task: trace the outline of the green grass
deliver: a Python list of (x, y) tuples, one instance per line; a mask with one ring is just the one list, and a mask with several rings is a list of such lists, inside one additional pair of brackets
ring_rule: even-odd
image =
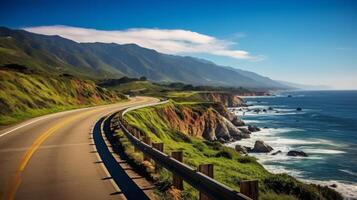
[(166, 87), (154, 84), (148, 81), (131, 81), (133, 82), (124, 83), (117, 85), (113, 87), (109, 87), (109, 89), (115, 90), (119, 92), (128, 94), (131, 93), (142, 94), (154, 96), (159, 96), (163, 94), (161, 92), (166, 89), (168, 89)]
[(119, 101), (125, 99), (121, 95), (96, 86), (93, 82), (84, 80), (77, 79), (72, 77), (62, 77), (40, 73), (31, 73), (29, 74), (17, 72), (9, 70), (4, 70), (0, 69), (0, 125), (6, 125), (24, 120), (30, 118), (50, 113), (71, 109), (90, 106), (110, 103)]
[[(126, 114), (125, 117), (129, 124), (149, 136), (153, 142), (164, 142), (164, 150), (168, 155), (171, 151), (180, 150), (184, 151), (184, 162), (192, 167), (197, 168), (199, 164), (210, 163), (214, 164), (214, 178), (220, 182), (238, 191), (239, 191), (239, 181), (246, 180), (259, 179), (260, 199), (274, 199), (278, 200), (283, 199), (330, 199), (319, 194), (319, 189), (315, 186), (305, 184), (287, 175), (275, 175), (270, 173), (252, 157), (241, 155), (234, 150), (223, 145), (217, 142), (211, 142), (198, 138), (187, 135), (179, 130), (175, 130), (167, 125), (169, 124), (162, 115), (168, 106), (174, 107), (175, 112), (181, 112), (184, 107), (188, 107), (198, 113), (203, 112), (208, 109), (212, 109), (207, 104), (193, 103), (177, 103), (171, 102), (167, 104), (132, 111)], [(198, 192), (185, 183), (185, 188), (183, 192), (184, 199), (197, 198)], [(170, 183), (170, 177), (168, 171), (164, 171), (159, 173), (159, 182), (166, 184)], [(140, 157), (136, 152), (134, 160)], [(126, 143), (128, 149), (130, 145), (129, 142)], [(328, 189), (331, 193), (335, 194), (337, 193)], [(340, 199), (339, 194), (334, 197)], [(140, 159), (136, 162), (141, 163)], [(134, 152), (125, 152), (131, 154)], [(330, 194), (325, 196), (332, 196)]]
[(127, 94), (140, 95), (152, 96), (160, 98), (171, 99), (177, 102), (207, 102), (207, 99), (201, 93), (205, 91), (195, 91), (173, 88), (168, 85), (160, 84), (153, 83), (149, 81), (132, 81), (132, 82), (117, 84), (119, 85), (109, 86), (106, 88), (117, 91), (123, 93)]

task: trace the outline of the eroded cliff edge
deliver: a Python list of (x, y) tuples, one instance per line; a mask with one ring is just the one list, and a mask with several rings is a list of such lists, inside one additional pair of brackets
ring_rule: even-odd
[[(248, 138), (249, 134), (243, 132), (236, 127), (244, 124), (239, 118), (228, 111), (225, 106), (219, 103), (179, 103), (171, 101), (169, 103), (159, 106), (154, 107), (150, 109), (151, 122), (143, 122), (149, 129), (153, 130), (157, 129), (158, 124), (152, 122), (161, 122), (162, 126), (169, 126), (167, 128), (176, 130), (187, 135), (205, 139), (210, 141), (231, 142), (229, 141), (239, 140), (243, 138)], [(141, 118), (140, 114), (134, 111), (130, 116), (137, 119)]]

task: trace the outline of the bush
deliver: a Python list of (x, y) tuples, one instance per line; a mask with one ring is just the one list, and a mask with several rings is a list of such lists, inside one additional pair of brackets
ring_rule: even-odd
[(327, 200), (343, 200), (343, 198), (341, 194), (332, 189), (331, 189), (326, 186), (317, 186), (319, 191), (320, 191), (321, 195)]
[(253, 163), (257, 160), (253, 157), (247, 156), (241, 156), (237, 158), (237, 161), (241, 163)]
[(300, 199), (308, 200), (312, 200), (321, 199), (319, 194), (317, 190), (313, 186), (304, 184), (298, 181), (293, 179), (293, 178), (286, 174), (280, 174), (276, 175), (273, 175), (268, 177), (264, 179), (264, 182), (266, 186), (274, 191), (274, 192), (279, 193), (293, 195)]
[(194, 148), (202, 152), (203, 150), (204, 152), (205, 147), (204, 143), (199, 142), (195, 142), (193, 145)]
[(217, 141), (212, 142), (207, 140), (204, 140), (204, 143), (209, 146), (213, 148), (215, 150), (220, 150), (221, 149), (223, 145)]
[(233, 157), (233, 156), (232, 152), (225, 149), (220, 151), (216, 154), (215, 158), (216, 157), (222, 157), (230, 159), (234, 158)]

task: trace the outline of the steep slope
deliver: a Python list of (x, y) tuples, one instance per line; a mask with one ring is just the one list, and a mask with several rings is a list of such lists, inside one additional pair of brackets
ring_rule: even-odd
[(114, 93), (95, 85), (92, 81), (82, 80), (69, 76), (56, 76), (32, 71), (23, 66), (13, 67), (0, 67), (0, 125), (8, 124), (32, 117), (44, 114), (72, 108), (116, 102), (125, 99), (125, 97), (119, 94)]
[(231, 115), (229, 111), (225, 109), (221, 104), (207, 103), (179, 103), (171, 102), (169, 103), (157, 108), (146, 108), (148, 119), (144, 118), (141, 114), (136, 111), (132, 111), (127, 116), (130, 121), (136, 121), (141, 124), (145, 124), (147, 130), (153, 130), (158, 128), (151, 123), (152, 119), (160, 124), (163, 128), (152, 134), (157, 134), (157, 137), (162, 137), (168, 130), (168, 126), (172, 129), (178, 130), (184, 134), (200, 138), (203, 138), (210, 141), (218, 141), (227, 142), (244, 138), (249, 138), (249, 134), (241, 132), (234, 124), (241, 122), (236, 116)]
[[(152, 107), (148, 107), (128, 112), (124, 117), (130, 131), (139, 133), (150, 137), (153, 142), (164, 142), (164, 152), (168, 154), (173, 151), (184, 151), (184, 157), (183, 162), (195, 168), (200, 164), (205, 163), (210, 163), (214, 164), (214, 179), (238, 191), (239, 191), (239, 183), (244, 180), (251, 180), (255, 179), (259, 181), (259, 199), (291, 200), (296, 199), (310, 200), (323, 199), (321, 200), (343, 199), (340, 194), (329, 188), (301, 182), (285, 174), (271, 174), (261, 165), (253, 157), (241, 155), (233, 149), (225, 146), (218, 142), (212, 142), (212, 135), (203, 133), (210, 133), (215, 132), (216, 138), (225, 138), (229, 134), (219, 134), (225, 132), (225, 128), (216, 128), (224, 124), (224, 120), (220, 120), (223, 115), (228, 115), (229, 112), (216, 106), (220, 104), (194, 103), (190, 102), (182, 103), (178, 103), (170, 102), (169, 104), (165, 104)], [(179, 199), (175, 198), (165, 197), (170, 193), (165, 185), (170, 185), (171, 181), (170, 174), (165, 170), (159, 170), (156, 175), (154, 170), (150, 169), (148, 162), (143, 160), (141, 154), (135, 151), (133, 147), (121, 131), (117, 129), (117, 137), (123, 148), (125, 153), (139, 165), (146, 168), (157, 181), (157, 185), (162, 193), (162, 199)], [(181, 195), (182, 199), (198, 199), (198, 192), (187, 185)], [(117, 122), (120, 118), (118, 115), (113, 121), (113, 127), (117, 127)], [(234, 135), (236, 131), (232, 130), (230, 134)], [(207, 118), (204, 117), (207, 115), (212, 115)]]
[(169, 55), (160, 53), (150, 49), (143, 48), (134, 44), (130, 44), (120, 45), (112, 43), (77, 43), (73, 41), (56, 36), (46, 36), (27, 32), (20, 30), (12, 30), (5, 28), (0, 28), (0, 64), (14, 63), (25, 64), (34, 67), (60, 72), (67, 72), (74, 73), (93, 78), (117, 78), (124, 75), (132, 77), (146, 76), (150, 80), (155, 81), (182, 82), (197, 85), (208, 85), (272, 89), (282, 85), (266, 84), (246, 76), (233, 69), (223, 67), (207, 61), (195, 58)]

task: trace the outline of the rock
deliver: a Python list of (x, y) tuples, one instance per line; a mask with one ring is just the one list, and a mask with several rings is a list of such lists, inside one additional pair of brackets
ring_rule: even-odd
[(258, 114), (260, 111), (260, 109), (255, 109), (254, 112)]
[(231, 120), (232, 124), (234, 124), (236, 126), (244, 126), (245, 125), (244, 121), (239, 118), (239, 117), (236, 116), (232, 118), (234, 119)]
[(256, 126), (252, 125), (248, 125), (248, 129), (250, 132), (254, 132), (261, 131), (259, 130), (261, 129)]
[(292, 150), (288, 152), (287, 155), (290, 156), (297, 156), (304, 157), (308, 157), (308, 156), (305, 152), (301, 151)]
[(277, 151), (271, 154), (272, 155), (276, 155), (282, 153), (282, 151), (280, 150)]
[(302, 109), (303, 108), (299, 107), (295, 110), (300, 111), (302, 111)]
[(246, 128), (238, 128), (242, 133), (247, 134), (251, 134), (251, 132)]
[(254, 145), (254, 149), (253, 147), (252, 152), (259, 153), (267, 153), (273, 150), (274, 149), (270, 146), (266, 144), (262, 141), (261, 140), (257, 140)]
[(273, 110), (273, 107), (269, 107), (268, 110)]
[(267, 112), (267, 110), (265, 109), (263, 109), (263, 112)]
[(248, 152), (246, 148), (240, 145), (236, 145), (235, 148), (236, 151), (243, 154), (247, 154)]
[(335, 188), (337, 188), (337, 185), (335, 184), (331, 184), (330, 187)]
[(248, 152), (252, 152), (252, 148), (247, 146), (243, 146), (247, 151)]

